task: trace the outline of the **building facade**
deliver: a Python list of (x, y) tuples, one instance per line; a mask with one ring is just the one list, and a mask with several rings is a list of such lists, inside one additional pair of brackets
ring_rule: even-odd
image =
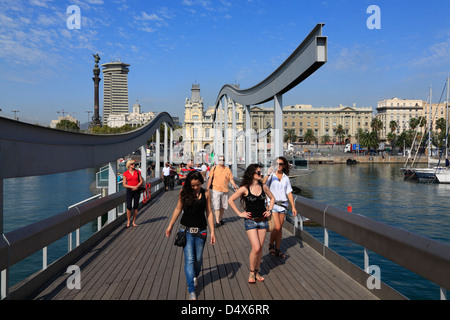
[(379, 135), (381, 140), (386, 140), (388, 135), (391, 130), (390, 125), (391, 121), (396, 121), (397, 127), (394, 133), (398, 135), (410, 129), (409, 123), (411, 118), (417, 118), (420, 116), (425, 116), (425, 108), (424, 110), (425, 102), (422, 100), (414, 100), (393, 98), (391, 99), (385, 99), (378, 102), (376, 110), (377, 111), (376, 118), (382, 122), (382, 128)]
[[(183, 154), (185, 159), (193, 159), (197, 162), (211, 162), (210, 156), (213, 149), (215, 134), (213, 129), (214, 113), (214, 106), (205, 108), (203, 97), (200, 96), (200, 86), (193, 83), (191, 91), (191, 98), (186, 98), (185, 103), (185, 110), (183, 128)], [(244, 108), (240, 105), (236, 104), (236, 128), (237, 132), (244, 130)], [(229, 146), (231, 151), (231, 138), (237, 135), (232, 133), (232, 125), (230, 120), (228, 127)], [(228, 118), (232, 119), (232, 106), (230, 101), (228, 107)], [(224, 119), (224, 111), (219, 112), (219, 119)], [(223, 140), (225, 127), (222, 130), (222, 138)], [(238, 144), (238, 151), (244, 149), (239, 149), (243, 147)], [(242, 142), (245, 137), (242, 134)]]
[(129, 112), (128, 99), (128, 82), (127, 77), (130, 65), (119, 61), (120, 62), (111, 62), (102, 64), (103, 69), (102, 69), (104, 81), (103, 84), (104, 88), (103, 97), (103, 122), (106, 123), (110, 115), (115, 115), (127, 113)]
[[(303, 137), (308, 130), (311, 129), (319, 143), (322, 136), (328, 135), (331, 141), (338, 142), (337, 129), (340, 124), (344, 130), (346, 137), (350, 136), (352, 143), (356, 141), (356, 134), (359, 127), (365, 131), (370, 131), (370, 125), (373, 115), (373, 111), (371, 107), (356, 107), (354, 104), (352, 107), (340, 105), (339, 107), (329, 108), (322, 107), (313, 109), (312, 105), (298, 104), (283, 107), (283, 128), (285, 132), (290, 129), (294, 130), (299, 142), (303, 142)], [(273, 127), (273, 107), (264, 107), (256, 106), (251, 108), (251, 121), (253, 129), (259, 131), (269, 126)]]
[(155, 113), (153, 112), (142, 113), (140, 104), (133, 104), (133, 108), (131, 113), (112, 114), (107, 118), (106, 122), (104, 121), (105, 124), (110, 127), (119, 127), (123, 126), (127, 124), (131, 125), (133, 127), (141, 126), (150, 121), (155, 117)]

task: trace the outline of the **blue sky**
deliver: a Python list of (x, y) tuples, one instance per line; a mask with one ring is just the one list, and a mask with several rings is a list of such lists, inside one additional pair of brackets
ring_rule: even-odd
[[(335, 107), (341, 104), (375, 108), (378, 100), (395, 97), (427, 100), (429, 87), (433, 87), (433, 102), (438, 102), (446, 80), (450, 73), (450, 2), (445, 0), (416, 1), (396, 0), (309, 0), (67, 0), (1, 0), (0, 6), (0, 115), (13, 117), (13, 110), (18, 110), (17, 116), (24, 121), (47, 125), (63, 111), (71, 114), (83, 122), (87, 121), (87, 110), (93, 110), (93, 53), (99, 53), (103, 63), (118, 59), (131, 65), (128, 77), (130, 107), (138, 100), (144, 111), (166, 111), (183, 119), (185, 98), (190, 96), (191, 84), (199, 83), (206, 106), (213, 105), (220, 88), (227, 83), (239, 83), (242, 89), (252, 87), (268, 76), (290, 55), (317, 23), (325, 23), (323, 35), (328, 37), (328, 62), (302, 83), (283, 96), (283, 104), (311, 104), (315, 107)], [(69, 16), (65, 11), (70, 4), (80, 7), (81, 29), (68, 29), (66, 22)], [(366, 23), (372, 14), (366, 11), (371, 4), (380, 7), (381, 29), (369, 29)], [(100, 108), (102, 108), (102, 80), (100, 95)], [(264, 106), (274, 105), (271, 101)]]

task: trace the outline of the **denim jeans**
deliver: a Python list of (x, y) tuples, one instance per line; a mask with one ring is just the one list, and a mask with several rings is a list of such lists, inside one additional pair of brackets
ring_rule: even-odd
[[(194, 277), (198, 277), (200, 273), (202, 265), (202, 257), (205, 244), (206, 240), (192, 234), (188, 231), (186, 234), (186, 244), (184, 248), (184, 254), (185, 266), (184, 266), (188, 289), (189, 293), (195, 292)], [(206, 230), (203, 230), (198, 233), (206, 233)]]

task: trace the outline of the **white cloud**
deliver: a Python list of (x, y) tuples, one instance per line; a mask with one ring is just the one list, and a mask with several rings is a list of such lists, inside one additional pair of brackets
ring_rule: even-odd
[(41, 7), (48, 8), (48, 2), (52, 2), (54, 0), (29, 0), (30, 4)]
[(445, 41), (441, 42), (431, 45), (428, 50), (424, 53), (423, 57), (412, 60), (411, 65), (414, 67), (427, 67), (432, 66), (441, 65), (450, 60), (450, 37)]
[(148, 14), (144, 11), (142, 11), (142, 18), (143, 20), (158, 21), (162, 21), (162, 17), (161, 19), (157, 14), (153, 13), (152, 14)]

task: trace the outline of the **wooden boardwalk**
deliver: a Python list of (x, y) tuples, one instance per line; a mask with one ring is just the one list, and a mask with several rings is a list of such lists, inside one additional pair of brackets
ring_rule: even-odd
[[(179, 221), (175, 225), (172, 235), (168, 240), (165, 236), (165, 231), (177, 202), (178, 189), (163, 194), (139, 211), (137, 221), (138, 227), (125, 228), (125, 224), (115, 230), (78, 260), (72, 263), (81, 269), (81, 289), (68, 289), (66, 285), (69, 274), (63, 273), (41, 290), (33, 299), (40, 300), (183, 300), (187, 298), (187, 290), (184, 272), (184, 262), (182, 249), (173, 245), (174, 237)], [(208, 243), (205, 248), (202, 273), (199, 280), (198, 300), (373, 300), (378, 298), (321, 256), (313, 249), (285, 230), (283, 232), (282, 250), (287, 253), (286, 260), (271, 256), (268, 251), (268, 245), (264, 247), (260, 273), (265, 279), (264, 283), (248, 284), (250, 247), (243, 225), (243, 221), (229, 208), (225, 213), (224, 219), (226, 224), (216, 229), (216, 244), (212, 246)], [(268, 243), (269, 232), (265, 242)]]

